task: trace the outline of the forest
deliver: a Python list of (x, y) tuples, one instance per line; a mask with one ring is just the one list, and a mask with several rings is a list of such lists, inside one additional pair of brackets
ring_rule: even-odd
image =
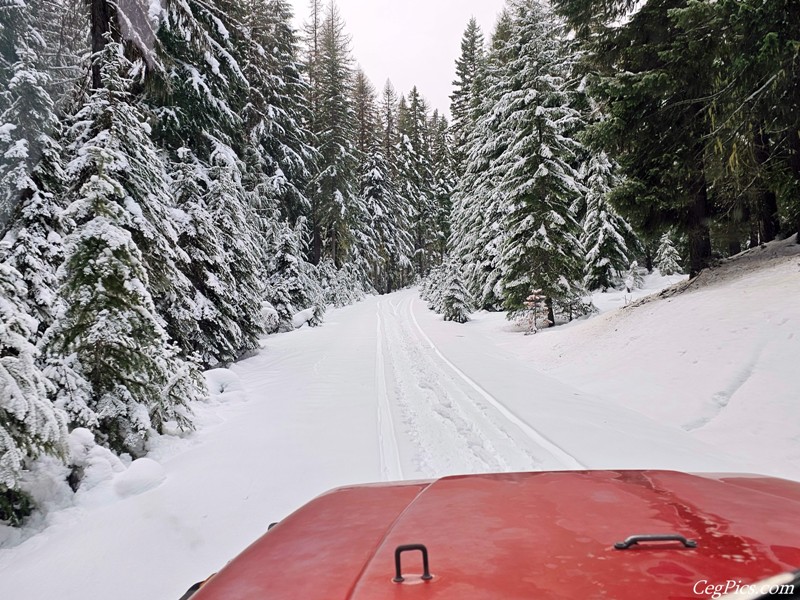
[(463, 322), (476, 309), (508, 311), (510, 317), (540, 309), (546, 325), (588, 312), (587, 291), (634, 284), (641, 268), (696, 275), (713, 261), (797, 232), (800, 227), (800, 6), (789, 0), (644, 0), (508, 0), (492, 32), (482, 33), (474, 19), (465, 26), (448, 116), (428, 104), (421, 89), (396, 91), (389, 80), (377, 88), (356, 65), (345, 23), (334, 1), (311, 0), (303, 29), (296, 32), (287, 0), (86, 0), (0, 0), (0, 521), (18, 525), (34, 508), (24, 486), (32, 462), (45, 455), (64, 462), (71, 483), (79, 485), (80, 471), (70, 467), (67, 432), (84, 427), (113, 452), (136, 457), (146, 454), (151, 436), (192, 431), (192, 404), (206, 396), (202, 370), (229, 364), (256, 349), (263, 335), (323, 322), (325, 309), (416, 284), (445, 319)]

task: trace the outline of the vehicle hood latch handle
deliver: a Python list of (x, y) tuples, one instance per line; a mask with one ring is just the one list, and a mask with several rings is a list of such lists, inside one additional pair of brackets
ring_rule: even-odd
[(673, 541), (680, 542), (686, 548), (697, 548), (697, 541), (691, 540), (681, 535), (675, 534), (643, 534), (639, 535), (633, 535), (627, 538), (622, 542), (616, 542), (613, 547), (619, 550), (624, 550), (643, 542), (668, 542)]
[(396, 583), (401, 583), (405, 581), (405, 579), (402, 575), (401, 560), (402, 553), (409, 551), (419, 551), (422, 553), (423, 573), (420, 579), (427, 581), (434, 579), (429, 570), (428, 551), (425, 545), (419, 544), (413, 544), (398, 546), (395, 551), (395, 576), (392, 581)]

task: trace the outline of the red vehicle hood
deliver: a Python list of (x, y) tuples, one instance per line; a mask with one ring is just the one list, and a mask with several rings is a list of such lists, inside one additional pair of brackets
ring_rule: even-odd
[[(458, 476), (435, 481), (342, 488), (321, 496), (282, 521), (210, 580), (192, 600), (389, 600), (592, 599), (694, 599), (711, 597), (702, 593), (706, 585), (723, 584), (730, 580), (745, 584), (800, 567), (800, 484), (778, 479), (736, 475), (706, 476), (663, 471), (578, 471)], [(432, 580), (423, 583), (418, 553), (403, 555), (405, 583), (393, 583), (395, 547), (407, 544), (424, 544), (429, 551)], [(614, 544), (636, 534), (679, 534), (698, 542), (693, 550), (673, 542), (637, 545), (626, 550), (615, 550)]]

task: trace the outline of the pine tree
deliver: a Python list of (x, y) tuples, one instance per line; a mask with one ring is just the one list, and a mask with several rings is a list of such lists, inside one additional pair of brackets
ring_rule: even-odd
[(152, 116), (130, 91), (134, 87), (130, 73), (140, 71), (145, 67), (141, 61), (131, 62), (122, 54), (112, 53), (123, 46), (116, 42), (110, 51), (94, 56), (94, 64), (100, 66), (102, 89), (93, 89), (93, 95), (75, 117), (75, 123), (68, 135), (73, 141), (69, 151), (73, 158), (68, 166), (69, 184), (76, 192), (98, 173), (104, 173), (110, 169), (109, 175), (121, 183), (119, 200), (124, 206), (124, 225), (141, 253), (148, 280), (148, 291), (155, 305), (158, 317), (168, 336), (182, 348), (189, 348), (198, 333), (193, 287), (182, 268), (192, 259), (177, 245), (178, 237), (173, 210), (175, 199), (172, 195), (168, 167), (153, 143), (151, 126)]
[[(352, 95), (354, 109), (356, 154), (358, 161), (358, 172), (362, 178), (369, 167), (371, 156), (379, 147), (379, 130), (375, 88), (360, 68), (356, 70)], [(354, 209), (363, 216), (355, 219), (352, 226), (354, 242), (351, 258), (357, 271), (361, 273), (364, 280), (368, 279), (370, 273), (374, 273), (374, 266), (379, 260), (378, 244), (374, 231), (368, 223), (373, 216), (368, 207), (364, 195), (359, 193), (357, 201), (353, 203)]]
[(378, 143), (378, 119), (375, 88), (360, 68), (356, 70), (354, 83), (353, 98), (356, 127), (356, 147), (359, 153), (363, 157), (367, 156)]
[[(159, 57), (167, 69), (152, 76), (145, 99), (157, 117), (153, 138), (169, 158), (168, 168), (180, 220), (175, 226), (179, 241), (176, 262), (184, 280), (189, 282), (188, 290), (179, 296), (191, 299), (194, 329), (170, 327), (168, 331), (186, 354), (195, 354), (204, 365), (227, 363), (255, 346), (262, 329), (259, 307), (264, 258), (266, 229), (279, 210), (302, 211), (306, 201), (301, 190), (308, 173), (304, 160), (309, 151), (302, 131), (293, 129), (303, 88), (291, 59), (293, 36), (287, 30), (288, 9), (281, 0), (248, 1), (244, 6), (221, 0), (210, 2), (186, 1), (169, 3), (159, 35)], [(290, 130), (281, 140), (273, 135), (285, 127)], [(158, 295), (156, 299), (159, 312), (163, 312)], [(249, 86), (248, 75), (255, 81)]]
[(628, 270), (624, 274), (624, 282), (626, 290), (629, 293), (636, 289), (640, 289), (645, 284), (637, 260), (630, 263)]
[(387, 165), (380, 151), (374, 150), (369, 157), (365, 165), (361, 183), (361, 196), (367, 212), (370, 216), (369, 228), (375, 249), (375, 253), (371, 268), (373, 286), (381, 292), (390, 293), (403, 282), (405, 274), (412, 266), (413, 241), (410, 234), (410, 215), (408, 209), (402, 202), (397, 193)]
[(414, 260), (417, 272), (424, 275), (437, 262), (436, 244), (437, 240), (436, 229), (437, 211), (433, 194), (434, 178), (430, 152), (430, 143), (428, 127), (429, 119), (427, 104), (415, 86), (410, 93), (408, 99), (401, 97), (398, 108), (398, 125), (399, 143), (397, 152), (398, 172), (397, 176), (400, 194), (413, 209), (412, 226), (414, 241)]
[[(194, 303), (196, 310), (197, 334), (184, 340), (186, 354), (195, 357), (201, 364), (211, 366), (233, 362), (246, 346), (252, 347), (255, 337), (252, 332), (246, 335), (242, 327), (242, 316), (252, 313), (250, 305), (243, 314), (237, 299), (239, 295), (239, 282), (233, 272), (234, 264), (228, 248), (231, 237), (237, 238), (225, 216), (225, 202), (220, 206), (220, 184), (211, 179), (211, 170), (198, 162), (192, 153), (186, 149), (183, 162), (173, 163), (172, 189), (176, 199), (176, 212), (182, 217), (177, 220), (178, 245), (191, 259), (183, 267), (194, 289)], [(247, 272), (244, 284), (251, 280), (252, 274)], [(222, 225), (228, 226), (223, 237)]]
[(75, 196), (68, 213), (77, 225), (67, 239), (65, 261), (60, 274), (65, 311), (47, 335), (49, 353), (62, 356), (76, 355), (83, 376), (91, 387), (90, 409), (97, 417), (96, 433), (114, 450), (140, 455), (150, 428), (163, 431), (166, 422), (174, 420), (183, 429), (192, 427), (187, 403), (200, 397), (201, 385), (196, 374), (178, 356), (159, 317), (151, 290), (166, 290), (173, 277), (179, 281), (171, 261), (170, 238), (162, 237), (168, 222), (162, 197), (168, 187), (160, 162), (147, 135), (148, 129), (128, 92), (131, 82), (127, 75), (132, 66), (123, 55), (122, 45), (107, 39), (106, 46), (94, 57), (100, 69), (102, 87), (94, 89), (86, 105), (77, 115), (72, 153), (74, 158), (69, 166)]
[(59, 190), (62, 177), (59, 156), (55, 155), (44, 159), (35, 167), (32, 180), (46, 181), (46, 172), (51, 166), (57, 170), (54, 179), (60, 183), (39, 184), (34, 192), (24, 198), (17, 211), (17, 216), (12, 226), (11, 236), (14, 241), (3, 261), (20, 272), (26, 284), (27, 294), (26, 303), (27, 313), (36, 318), (38, 325), (35, 332), (37, 340), (53, 322), (58, 306), (56, 270), (63, 261), (63, 236), (64, 226), (60, 219), (63, 209), (54, 193), (46, 190)]
[(654, 260), (655, 265), (661, 274), (666, 276), (683, 273), (683, 271), (680, 265), (681, 261), (680, 255), (676, 249), (670, 237), (669, 233), (664, 233), (660, 240), (656, 256)]
[(501, 188), (507, 208), (508, 236), (500, 253), (505, 305), (511, 313), (521, 309), (532, 289), (540, 289), (547, 298), (548, 318), (554, 323), (554, 304), (572, 297), (582, 273), (583, 253), (578, 237), (580, 228), (570, 207), (583, 190), (572, 164), (579, 149), (578, 143), (566, 136), (566, 130), (573, 127), (580, 116), (571, 106), (564, 82), (568, 73), (557, 32), (557, 24), (546, 8), (535, 0), (519, 0), (512, 3), (513, 38), (520, 51), (508, 64), (509, 91), (502, 96), (495, 110), (504, 117), (501, 122), (510, 132), (510, 143), (497, 162), (502, 173)]
[(21, 203), (53, 190), (43, 189), (44, 181), (33, 171), (44, 154), (58, 155), (58, 145), (53, 138), (60, 126), (53, 102), (48, 91), (50, 79), (41, 56), (46, 50), (44, 37), (37, 28), (43, 6), (41, 0), (19, 0), (9, 5), (0, 6), (4, 22), (0, 27), (0, 81), (2, 85), (0, 95), (0, 233), (6, 232), (13, 215)]
[(235, 45), (238, 35), (230, 15), (223, 10), (224, 0), (205, 2), (194, 0), (168, 2), (163, 23), (158, 32), (159, 59), (165, 64), (165, 71), (153, 71), (147, 90), (147, 101), (159, 118), (152, 138), (173, 157), (182, 147), (190, 148), (200, 160), (205, 161), (223, 144), (241, 156), (245, 137), (241, 114), (247, 97), (248, 83), (239, 60), (242, 48)]
[(505, 215), (502, 194), (498, 191), (502, 172), (497, 169), (497, 160), (507, 148), (510, 141), (510, 133), (503, 128), (504, 116), (496, 107), (508, 88), (508, 80), (505, 74), (506, 65), (514, 53), (510, 41), (511, 17), (505, 10), (500, 16), (483, 69), (478, 72), (479, 87), (484, 90), (482, 97), (476, 97), (471, 118), (476, 124), (467, 137), (465, 173), (459, 178), (452, 198), (453, 206), (451, 220), (452, 233), (449, 243), (451, 255), (459, 256), (465, 266), (464, 274), (467, 286), (480, 308), (499, 309), (502, 303), (500, 251), (505, 242), (506, 231), (502, 225)]
[(62, 150), (55, 138), (59, 134), (60, 124), (44, 88), (36, 86), (35, 82), (48, 79), (40, 72), (21, 78), (10, 90), (12, 96), (20, 96), (4, 114), (8, 121), (14, 120), (13, 113), (18, 112), (17, 118), (26, 125), (16, 130), (30, 138), (23, 141), (26, 155), (14, 169), (24, 182), (23, 188), (7, 199), (16, 206), (9, 224), (11, 244), (8, 254), (3, 260), (22, 274), (28, 294), (26, 301), (28, 313), (38, 320), (37, 339), (52, 321), (57, 302), (55, 272), (63, 259), (62, 236), (64, 227), (60, 217), (63, 208), (60, 201), (65, 179), (61, 155)]
[(430, 157), (433, 175), (433, 180), (431, 192), (435, 214), (433, 220), (433, 251), (439, 260), (443, 260), (447, 251), (447, 242), (451, 234), (450, 217), (452, 210), (452, 198), (457, 180), (453, 152), (453, 139), (450, 134), (450, 128), (446, 118), (435, 110), (432, 115), (429, 123), (430, 145)]
[(248, 186), (262, 218), (268, 221), (283, 217), (293, 224), (301, 217), (308, 216), (311, 206), (306, 192), (316, 162), (316, 152), (312, 145), (314, 140), (307, 124), (310, 115), (304, 104), (309, 89), (302, 79), (296, 35), (292, 27), (292, 11), (286, 0), (248, 0), (242, 5), (243, 34), (238, 43), (244, 46), (244, 63), (242, 70), (248, 82), (248, 100), (242, 112), (247, 138)]
[(460, 270), (456, 264), (454, 263), (448, 265), (448, 274), (446, 288), (442, 300), (442, 307), (443, 317), (445, 321), (452, 321), (458, 323), (465, 323), (469, 320), (470, 304), (467, 291), (460, 276)]
[(606, 199), (615, 184), (612, 164), (603, 152), (591, 156), (581, 174), (587, 192), (585, 196), (586, 210), (583, 222), (582, 244), (586, 251), (586, 258), (584, 272), (584, 283), (588, 290), (605, 290), (614, 286), (614, 282), (629, 264), (631, 252), (636, 250), (638, 245), (635, 235), (631, 227), (623, 218), (619, 216)]
[[(353, 80), (352, 59), (349, 48), (349, 38), (344, 31), (344, 24), (336, 4), (331, 2), (322, 25), (318, 61), (318, 87), (314, 91), (319, 107), (314, 116), (314, 130), (319, 142), (319, 161), (314, 193), (315, 199), (311, 230), (321, 237), (316, 243), (322, 245), (319, 256), (330, 257), (338, 268), (352, 257), (357, 258), (361, 236), (354, 235), (353, 230), (360, 224), (365, 223), (365, 213), (357, 192), (358, 178), (358, 161), (355, 143), (355, 121), (350, 91)], [(318, 257), (314, 256), (311, 262), (316, 262)]]
[(466, 170), (467, 155), (465, 149), (469, 137), (469, 133), (475, 124), (475, 115), (474, 108), (480, 100), (480, 73), (486, 61), (483, 35), (476, 19), (472, 17), (468, 24), (461, 41), (461, 54), (456, 63), (456, 79), (453, 83), (454, 90), (450, 97), (451, 101), (450, 111), (452, 118), (452, 133), (454, 152), (454, 166), (457, 176), (463, 176)]
[(398, 173), (395, 154), (397, 150), (399, 141), (398, 134), (398, 109), (399, 99), (393, 86), (390, 80), (387, 80), (384, 86), (380, 102), (381, 151), (389, 167), (391, 176), (396, 179)]
[(312, 129), (317, 130), (313, 124), (320, 111), (319, 94), (322, 67), (321, 62), (323, 39), (323, 26), (325, 19), (325, 2), (321, 0), (309, 0), (309, 17), (303, 27), (303, 40), (305, 44), (305, 51), (304, 70), (309, 81), (308, 94), (308, 106), (310, 113)]
[(312, 294), (313, 286), (309, 279), (305, 266), (305, 260), (300, 248), (301, 238), (297, 231), (291, 230), (285, 225), (279, 233), (278, 252), (272, 261), (269, 277), (266, 282), (266, 299), (276, 310), (279, 322), (278, 331), (284, 332), (294, 330), (293, 317), (299, 312), (317, 305), (317, 323), (321, 318), (320, 311), (324, 312), (324, 306), (319, 306)]
[(28, 0), (31, 4), (36, 3), (40, 5), (39, 12), (47, 17), (40, 20), (39, 25), (44, 43), (44, 50), (40, 55), (49, 77), (48, 92), (58, 108), (64, 112), (70, 112), (72, 96), (84, 77), (87, 64), (86, 47), (89, 26), (85, 4), (68, 0)]
[(219, 151), (211, 156), (212, 166), (208, 169), (209, 185), (204, 201), (215, 226), (215, 232), (218, 237), (227, 265), (225, 269), (234, 285), (223, 293), (229, 296), (230, 304), (224, 303), (220, 308), (235, 316), (240, 335), (232, 340), (238, 354), (258, 348), (258, 338), (263, 332), (260, 314), (260, 304), (265, 274), (264, 266), (267, 256), (261, 243), (263, 238), (254, 224), (259, 221), (248, 201), (242, 182), (242, 165), (226, 146), (219, 146)]
[(428, 274), (423, 280), (423, 284), (421, 288), (421, 297), (428, 302), (428, 307), (435, 312), (442, 313), (444, 309), (443, 303), (449, 280), (448, 281), (447, 263), (441, 263), (431, 268)]
[(54, 407), (49, 398), (52, 392), (52, 384), (39, 369), (37, 351), (31, 341), (35, 336), (37, 321), (25, 313), (27, 292), (21, 274), (7, 265), (0, 264), (0, 522), (7, 521), (16, 524), (30, 510), (29, 499), (19, 489), (20, 476), (30, 460), (42, 454), (64, 455), (66, 448), (66, 419), (63, 413)]
[[(689, 236), (690, 272), (693, 276), (706, 266), (712, 251), (709, 224), (714, 213), (710, 192), (711, 175), (708, 146), (712, 124), (718, 119), (714, 83), (720, 79), (714, 66), (719, 64), (714, 47), (730, 35), (726, 32), (715, 36), (706, 25), (693, 31), (681, 30), (680, 17), (685, 2), (648, 1), (643, 3), (602, 1), (592, 4), (577, 0), (556, 0), (556, 4), (586, 39), (591, 38), (593, 68), (604, 75), (594, 90), (608, 115), (590, 129), (590, 138), (619, 164), (625, 178), (612, 195), (612, 202), (642, 235), (654, 235), (672, 223)], [(699, 3), (696, 7), (705, 11), (708, 3)]]

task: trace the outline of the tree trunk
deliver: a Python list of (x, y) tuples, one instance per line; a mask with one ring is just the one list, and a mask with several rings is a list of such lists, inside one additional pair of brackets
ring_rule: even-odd
[(317, 265), (320, 263), (322, 255), (322, 241), (319, 227), (315, 221), (312, 225), (311, 261), (311, 264)]
[(546, 308), (547, 306), (548, 323), (548, 327), (554, 326), (555, 322), (553, 300), (550, 296), (545, 299)]
[(333, 261), (334, 266), (338, 271), (343, 265), (339, 258), (338, 254), (339, 250), (338, 237), (338, 232), (335, 227), (331, 227), (330, 230), (331, 233), (328, 237), (330, 248), (330, 255)]
[(649, 273), (653, 273), (654, 269), (654, 262), (653, 247), (652, 243), (648, 242), (644, 244), (645, 258), (645, 267)]
[(689, 208), (688, 221), (688, 232), (690, 252), (690, 278), (697, 276), (703, 268), (707, 267), (711, 256), (710, 230), (708, 222), (709, 208), (707, 188), (704, 172), (702, 170), (697, 173), (692, 192), (692, 202)]
[[(797, 127), (789, 128), (787, 136), (790, 152), (788, 160), (790, 169), (795, 179), (797, 187), (796, 189), (800, 189), (800, 132)], [(798, 209), (793, 227), (797, 233), (797, 243), (800, 244), (800, 209)]]
[[(107, 0), (88, 0), (90, 5), (91, 25), (90, 36), (91, 34), (92, 53), (95, 55), (103, 50), (107, 41), (106, 35), (111, 31), (111, 11), (112, 9)], [(98, 89), (102, 87), (101, 70), (101, 65), (96, 59), (92, 63), (92, 89)]]
[(754, 219), (750, 219), (750, 227), (749, 244), (748, 248), (754, 248), (759, 246), (759, 230), (758, 223)]
[(764, 172), (765, 166), (770, 157), (769, 150), (769, 141), (763, 130), (763, 124), (757, 124), (754, 143), (754, 151), (755, 159), (759, 169), (760, 186), (758, 203), (759, 227), (762, 243), (774, 240), (780, 232), (780, 223), (778, 213), (777, 193), (769, 189)]

